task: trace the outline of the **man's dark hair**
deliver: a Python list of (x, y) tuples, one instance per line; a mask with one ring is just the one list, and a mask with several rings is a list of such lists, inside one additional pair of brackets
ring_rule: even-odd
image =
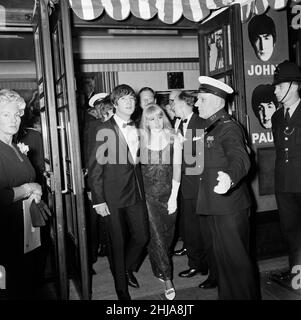
[(139, 98), (140, 96), (140, 94), (144, 91), (150, 91), (154, 96), (155, 98), (155, 92), (152, 88), (148, 87), (144, 87), (140, 89), (138, 93)]
[(260, 118), (259, 112), (260, 110), (260, 104), (263, 103), (268, 103), (273, 102), (275, 105), (277, 109), (278, 106), (278, 102), (276, 97), (274, 93), (274, 86), (270, 85), (271, 84), (263, 85), (261, 84), (254, 89), (252, 95), (252, 107), (253, 111), (257, 118)]
[(189, 106), (194, 107), (194, 105), (197, 99), (196, 98), (196, 97), (189, 93), (184, 91), (183, 91), (176, 97), (180, 100), (182, 100), (186, 102)]
[(112, 101), (113, 105), (116, 105), (118, 100), (122, 97), (127, 95), (131, 95), (132, 96), (136, 99), (135, 91), (128, 85), (124, 84), (123, 84), (116, 86), (113, 90), (110, 96), (111, 100), (111, 103)]
[(266, 34), (271, 34), (273, 37), (273, 42), (275, 45), (276, 39), (276, 31), (275, 24), (272, 18), (271, 18), (265, 14), (261, 14), (263, 15), (258, 15), (253, 17), (249, 23), (248, 26), (248, 31), (249, 39), (253, 47), (255, 46), (256, 39), (257, 39), (259, 35)]

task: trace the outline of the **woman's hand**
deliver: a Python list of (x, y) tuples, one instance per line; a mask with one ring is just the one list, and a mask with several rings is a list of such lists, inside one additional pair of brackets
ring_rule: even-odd
[(29, 183), (27, 184), (31, 189), (32, 194), (40, 195), (41, 197), (42, 193), (42, 189), (41, 186), (37, 183)]
[(167, 204), (167, 208), (168, 212), (169, 215), (175, 213), (175, 212), (177, 209), (177, 196), (173, 194), (171, 194)]
[(30, 203), (33, 199), (37, 204), (40, 203), (41, 199), (41, 194), (36, 193), (31, 193), (33, 194), (29, 197)]

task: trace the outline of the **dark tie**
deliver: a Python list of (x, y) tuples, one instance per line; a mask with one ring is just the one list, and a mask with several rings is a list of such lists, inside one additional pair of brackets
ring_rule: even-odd
[(128, 126), (134, 126), (134, 121), (130, 121), (127, 123), (123, 123), (122, 127), (125, 128)]
[(288, 123), (290, 119), (289, 109), (291, 108), (286, 108), (285, 117), (285, 122)]
[(186, 120), (182, 120), (179, 125), (178, 130), (182, 135), (183, 136), (184, 136), (183, 129), (183, 124), (187, 122), (188, 119), (184, 119)]

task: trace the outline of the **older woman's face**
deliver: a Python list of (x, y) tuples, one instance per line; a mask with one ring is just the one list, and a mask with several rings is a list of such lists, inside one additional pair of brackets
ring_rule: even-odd
[(2, 133), (6, 135), (13, 135), (17, 133), (19, 129), (21, 118), (22, 113), (20, 111), (18, 106), (16, 102), (12, 102), (4, 105), (0, 105), (0, 133)]

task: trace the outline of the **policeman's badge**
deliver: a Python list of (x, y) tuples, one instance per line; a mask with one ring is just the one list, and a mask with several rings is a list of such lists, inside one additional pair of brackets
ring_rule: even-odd
[(206, 139), (207, 147), (210, 148), (212, 147), (214, 140), (214, 136), (208, 136)]

